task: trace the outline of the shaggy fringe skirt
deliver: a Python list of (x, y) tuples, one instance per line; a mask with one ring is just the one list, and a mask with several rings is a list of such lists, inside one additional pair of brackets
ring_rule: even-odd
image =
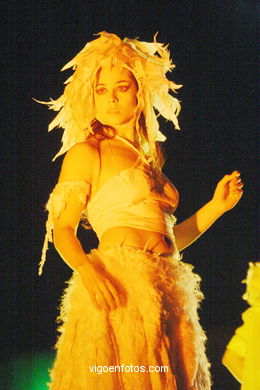
[(91, 260), (106, 269), (126, 297), (126, 304), (110, 312), (98, 311), (93, 304), (88, 291), (83, 285), (79, 274), (76, 271), (68, 282), (61, 299), (60, 314), (57, 319), (59, 335), (55, 348), (57, 352), (53, 367), (49, 372), (51, 380), (48, 384), (49, 390), (184, 390), (180, 379), (183, 375), (180, 356), (192, 360), (194, 356), (197, 361), (197, 369), (195, 385), (198, 390), (209, 390), (211, 385), (208, 362), (205, 353), (205, 335), (199, 323), (197, 310), (202, 296), (199, 287), (200, 277), (192, 272), (192, 266), (169, 256), (164, 256), (128, 246), (117, 246), (109, 248), (102, 252), (95, 248), (87, 255)]

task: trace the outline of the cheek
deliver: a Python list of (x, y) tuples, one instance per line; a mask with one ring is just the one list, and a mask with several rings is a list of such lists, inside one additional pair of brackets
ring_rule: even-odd
[(138, 106), (138, 90), (139, 89), (135, 88), (133, 93), (132, 96), (132, 100), (134, 105), (137, 106)]
[(129, 105), (131, 105), (131, 107), (136, 107), (138, 105), (138, 101), (137, 96), (136, 94), (130, 94), (127, 99)]
[(104, 105), (104, 99), (102, 95), (98, 95), (94, 96), (94, 107), (96, 112), (101, 112), (103, 111), (105, 106)]

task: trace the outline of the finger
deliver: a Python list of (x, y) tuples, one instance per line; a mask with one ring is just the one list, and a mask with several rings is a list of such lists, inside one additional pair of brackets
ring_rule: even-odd
[(100, 303), (101, 309), (104, 311), (109, 311), (113, 310), (114, 306), (112, 301), (111, 303), (111, 297), (110, 299), (106, 292), (102, 291), (101, 290), (98, 296), (98, 299)]
[(232, 181), (234, 181), (236, 183), (241, 183), (242, 181), (242, 180), (240, 175), (232, 175)]
[(230, 189), (232, 190), (241, 189), (244, 185), (242, 181), (240, 180), (242, 179), (237, 180), (236, 178), (233, 178), (231, 182), (229, 184)]
[(109, 310), (109, 311), (115, 308), (115, 302), (113, 302), (113, 298), (108, 290), (107, 286), (106, 285), (106, 281), (104, 280), (99, 280), (97, 284), (96, 283), (97, 288), (97, 292), (96, 295), (98, 298), (100, 305), (103, 309)]
[(94, 305), (97, 310), (100, 311), (101, 309), (101, 308), (98, 301), (97, 296), (97, 294), (91, 294), (91, 298)]
[(102, 311), (106, 312), (110, 312), (113, 308), (107, 300), (103, 294), (102, 293), (99, 297), (98, 295), (98, 299), (100, 303), (100, 307)]
[(105, 283), (104, 286), (104, 290), (102, 292), (107, 305), (108, 305), (109, 309), (112, 310), (116, 309), (117, 306), (116, 301), (114, 297)]
[(237, 202), (240, 200), (243, 194), (243, 190), (237, 190), (232, 193), (233, 195), (233, 197), (236, 201)]
[(109, 300), (110, 304), (112, 304), (114, 309), (122, 304), (122, 303), (120, 300), (120, 296), (116, 287), (114, 283), (110, 279), (109, 277), (105, 277), (107, 278), (103, 280), (103, 283), (100, 287), (102, 291), (105, 295), (106, 299)]
[(240, 176), (240, 172), (238, 171), (234, 171), (230, 174), (228, 174), (224, 176), (221, 180), (222, 183), (225, 184), (229, 182), (230, 181), (235, 178), (239, 178)]
[(96, 290), (95, 293), (92, 294), (92, 299), (95, 306), (99, 311), (104, 310), (110, 310), (110, 309), (107, 303), (101, 290), (99, 289), (100, 290)]
[(120, 306), (122, 303), (120, 297), (120, 295), (119, 295), (117, 290), (113, 284), (110, 280), (107, 280), (107, 286), (110, 292), (110, 293), (113, 297), (115, 301), (117, 306)]
[(231, 187), (231, 189), (235, 191), (236, 190), (241, 189), (245, 186), (244, 185), (243, 183), (234, 183)]
[(116, 308), (116, 303), (113, 296), (111, 294), (106, 284), (106, 281), (104, 280), (100, 281), (99, 281), (97, 285), (99, 291), (98, 295), (102, 301), (102, 305), (104, 305), (105, 304), (108, 309), (111, 310), (115, 308)]
[(240, 172), (237, 170), (234, 171), (230, 174), (235, 177), (240, 177)]

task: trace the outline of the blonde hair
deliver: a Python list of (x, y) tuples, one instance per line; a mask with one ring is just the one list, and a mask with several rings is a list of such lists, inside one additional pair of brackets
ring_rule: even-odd
[(116, 35), (104, 31), (99, 33), (99, 37), (90, 42), (69, 62), (61, 70), (72, 68), (74, 72), (65, 82), (66, 86), (62, 95), (57, 99), (46, 102), (38, 101), (40, 103), (49, 105), (49, 109), (60, 112), (49, 125), (49, 131), (57, 127), (63, 128), (62, 147), (56, 155), (53, 160), (67, 151), (75, 144), (87, 140), (90, 134), (94, 134), (93, 125), (95, 118), (93, 96), (93, 85), (97, 72), (105, 62), (110, 61), (111, 66), (119, 65), (129, 70), (135, 78), (138, 84), (137, 98), (138, 102), (138, 112), (136, 120), (136, 128), (138, 141), (146, 158), (154, 163), (160, 159), (158, 146), (156, 141), (165, 141), (166, 137), (160, 132), (155, 110), (166, 119), (173, 122), (175, 129), (179, 129), (177, 117), (180, 110), (180, 103), (169, 92), (182, 87), (167, 79), (166, 73), (175, 67), (172, 62), (167, 47), (156, 41), (156, 34), (153, 42), (142, 42), (136, 39), (125, 38), (122, 40)]

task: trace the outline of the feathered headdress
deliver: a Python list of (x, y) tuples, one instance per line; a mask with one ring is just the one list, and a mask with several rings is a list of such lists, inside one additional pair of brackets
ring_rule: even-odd
[(180, 109), (179, 101), (168, 92), (175, 91), (182, 86), (178, 85), (166, 78), (166, 73), (174, 68), (167, 47), (160, 43), (156, 42), (156, 34), (152, 43), (126, 38), (121, 40), (117, 35), (101, 31), (98, 38), (90, 42), (69, 62), (63, 67), (62, 71), (72, 67), (74, 73), (68, 78), (64, 92), (58, 99), (47, 102), (37, 102), (49, 105), (49, 109), (59, 112), (49, 126), (49, 132), (56, 127), (63, 128), (62, 147), (56, 155), (53, 160), (64, 153), (75, 144), (86, 140), (90, 133), (94, 133), (90, 123), (95, 119), (93, 95), (93, 86), (97, 72), (109, 58), (111, 65), (120, 65), (131, 71), (138, 83), (138, 91), (137, 95), (139, 116), (143, 112), (148, 140), (138, 130), (139, 141), (146, 156), (151, 160), (156, 158), (155, 141), (163, 141), (167, 138), (160, 132), (155, 110), (166, 119), (172, 121), (176, 129), (180, 129), (177, 119)]

